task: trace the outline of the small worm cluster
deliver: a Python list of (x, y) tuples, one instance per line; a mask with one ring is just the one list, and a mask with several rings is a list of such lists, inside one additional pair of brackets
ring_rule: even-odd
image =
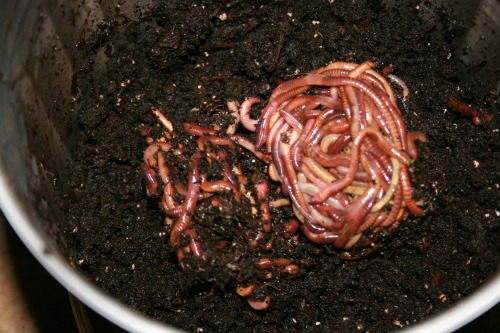
[[(254, 249), (257, 253), (261, 247), (264, 251), (272, 249), (272, 242), (266, 242), (265, 234), (270, 234), (272, 229), (271, 210), (290, 205), (289, 199), (283, 198), (271, 201), (269, 197), (269, 185), (265, 177), (256, 179), (254, 187), (247, 190), (248, 180), (237, 162), (229, 162), (228, 154), (238, 145), (249, 151), (266, 164), (270, 159), (266, 154), (259, 152), (249, 140), (235, 133), (239, 122), (239, 105), (235, 102), (227, 102), (228, 108), (236, 121), (224, 130), (215, 125), (210, 128), (187, 122), (183, 123), (183, 131), (196, 140), (195, 152), (190, 156), (186, 156), (186, 148), (175, 139), (178, 133), (168, 118), (158, 109), (152, 109), (163, 131), (157, 140), (150, 136), (150, 131), (145, 128), (143, 133), (149, 146), (144, 151), (142, 168), (147, 196), (159, 199), (160, 206), (166, 216), (165, 222), (170, 236), (170, 243), (176, 251), (178, 261), (183, 268), (187, 255), (193, 256), (205, 265), (209, 265), (211, 258), (207, 259), (203, 247), (212, 242), (203, 241), (199, 231), (200, 226), (193, 219), (196, 208), (206, 199), (212, 207), (220, 207), (223, 201), (219, 195), (229, 194), (229, 202), (244, 207), (250, 207), (250, 214), (260, 222), (255, 230), (246, 230), (244, 237), (247, 241), (247, 248)], [(289, 258), (261, 258), (255, 260), (253, 276), (261, 275), (266, 280), (271, 279), (273, 272), (290, 276), (298, 274), (299, 266), (293, 264)], [(251, 296), (258, 285), (256, 281), (249, 281), (243, 276), (237, 281), (241, 282), (236, 289), (237, 294), (246, 298), (251, 307), (257, 310), (263, 310), (269, 306), (271, 297), (265, 293), (262, 299)], [(187, 159), (189, 166), (186, 180), (181, 178), (178, 172), (173, 174), (174, 164), (185, 163)], [(200, 165), (204, 159), (205, 169), (218, 170), (219, 180), (205, 173)], [(223, 253), (230, 245), (223, 240), (218, 243), (219, 253)], [(233, 271), (235, 264), (228, 262), (224, 266)], [(294, 230), (289, 228), (288, 233), (292, 234), (298, 231), (298, 227)], [(223, 257), (214, 259), (224, 261)]]
[[(348, 250), (358, 243), (362, 246), (371, 243), (379, 231), (396, 227), (409, 211), (418, 217), (424, 213), (412, 196), (409, 167), (417, 155), (415, 140), (426, 141), (425, 134), (418, 132), (407, 133), (393, 90), (384, 77), (373, 70), (373, 62), (359, 64), (335, 62), (308, 75), (283, 83), (275, 89), (258, 119), (250, 118), (252, 106), (260, 102), (258, 98), (248, 98), (240, 106), (235, 102), (227, 102), (229, 111), (235, 122), (224, 130), (216, 126), (209, 128), (187, 122), (183, 123), (183, 130), (196, 139), (197, 149), (190, 157), (187, 180), (181, 182), (172, 180), (166, 160), (172, 157), (183, 155), (182, 147), (174, 148), (171, 140), (175, 133), (173, 125), (160, 110), (154, 108), (153, 113), (164, 130), (162, 136), (155, 140), (146, 134), (148, 146), (144, 152), (142, 168), (148, 196), (159, 198), (160, 205), (167, 216), (165, 224), (169, 225), (170, 243), (177, 251), (177, 256), (181, 265), (187, 253), (203, 260), (203, 245), (192, 219), (199, 201), (210, 199), (213, 206), (221, 205), (216, 193), (230, 193), (236, 202), (248, 201), (251, 213), (261, 223), (256, 237), (247, 236), (249, 248), (256, 248), (264, 236), (272, 231), (271, 209), (278, 209), (291, 204), (296, 217), (284, 225), (283, 237), (289, 237), (300, 229), (311, 242), (334, 245), (338, 249)], [(266, 178), (256, 180), (253, 189), (248, 190), (246, 177), (237, 163), (230, 165), (227, 160), (228, 151), (234, 150), (238, 144), (267, 165), (270, 179), (281, 184), (282, 197), (273, 201), (269, 200), (269, 184)], [(276, 270), (291, 277), (299, 273), (300, 267), (287, 258), (260, 258), (254, 263), (257, 271)], [(260, 311), (269, 307), (271, 295), (259, 298), (252, 297), (258, 282), (245, 282), (236, 287), (237, 294), (246, 298), (251, 307)], [(200, 159), (204, 159), (211, 165), (219, 165), (221, 179), (210, 179), (199, 168)], [(383, 74), (403, 89), (403, 98), (408, 99), (408, 89), (402, 80), (389, 72)], [(236, 132), (240, 124), (257, 135), (255, 143)]]

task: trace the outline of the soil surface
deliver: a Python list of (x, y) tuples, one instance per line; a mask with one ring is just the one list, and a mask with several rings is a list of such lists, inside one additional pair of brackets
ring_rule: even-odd
[[(99, 287), (140, 312), (190, 332), (386, 332), (405, 327), (444, 310), (471, 293), (494, 273), (500, 252), (499, 172), (500, 149), (498, 100), (491, 88), (472, 74), (481, 64), (466, 66), (458, 59), (462, 50), (452, 44), (464, 31), (464, 26), (444, 8), (432, 8), (441, 25), (423, 21), (420, 8), (411, 0), (404, 11), (382, 6), (379, 1), (253, 1), (196, 1), (170, 1), (136, 9), (137, 19), (128, 18), (117, 6), (114, 17), (104, 20), (96, 31), (78, 43), (81, 54), (74, 79), (78, 134), (70, 181), (71, 191), (65, 194), (64, 205), (68, 223), (66, 234), (72, 250), (70, 260)], [(418, 145), (420, 154), (413, 167), (414, 197), (424, 199), (425, 217), (409, 217), (374, 251), (358, 258), (359, 248), (349, 256), (333, 247), (313, 244), (302, 233), (286, 236), (282, 228), (294, 215), (289, 207), (272, 210), (272, 230), (253, 248), (248, 240), (258, 234), (258, 223), (251, 213), (248, 197), (237, 202), (233, 193), (221, 193), (199, 202), (193, 217), (207, 260), (187, 255), (182, 268), (170, 243), (165, 218), (156, 200), (146, 196), (141, 167), (146, 142), (143, 133), (158, 135), (161, 130), (150, 110), (158, 107), (174, 125), (173, 146), (182, 145), (182, 153), (169, 161), (173, 179), (186, 179), (191, 157), (197, 142), (182, 129), (185, 121), (211, 128), (225, 128), (234, 121), (225, 104), (229, 100), (241, 101), (254, 95), (265, 102), (277, 84), (335, 61), (362, 62), (372, 60), (380, 71), (392, 63), (394, 73), (409, 85), (411, 98), (401, 109), (409, 130), (425, 132), (429, 142)], [(259, 179), (267, 178), (266, 165), (239, 147), (227, 151), (227, 163), (240, 166), (251, 190)], [(256, 296), (271, 295), (271, 304), (266, 311), (255, 311), (234, 290), (239, 282), (257, 281)], [(253, 263), (260, 258), (288, 258), (301, 269), (293, 276), (276, 269), (258, 271)], [(474, 125), (471, 118), (447, 106), (450, 95), (482, 111), (481, 125)], [(213, 179), (221, 178), (221, 164), (202, 162), (199, 167)], [(270, 183), (270, 199), (282, 198), (279, 184)], [(255, 141), (254, 134), (239, 127), (238, 134)]]

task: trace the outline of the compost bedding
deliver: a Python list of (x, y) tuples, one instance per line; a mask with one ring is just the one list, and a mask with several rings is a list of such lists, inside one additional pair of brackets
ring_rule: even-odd
[[(474, 291), (495, 271), (500, 253), (498, 177), (499, 145), (497, 95), (476, 73), (483, 65), (480, 60), (466, 65), (458, 59), (464, 50), (455, 46), (465, 28), (446, 8), (430, 8), (411, 0), (403, 11), (381, 5), (381, 1), (223, 1), (192, 1), (167, 1), (135, 8), (137, 19), (129, 18), (116, 6), (115, 15), (100, 22), (96, 31), (89, 33), (78, 42), (80, 53), (73, 82), (78, 135), (70, 172), (70, 190), (64, 197), (71, 262), (102, 289), (137, 310), (166, 323), (191, 332), (306, 332), (374, 332), (393, 331), (424, 319), (447, 308)], [(292, 216), (290, 207), (272, 210), (273, 228), (256, 249), (248, 246), (248, 238), (259, 226), (251, 215), (247, 199), (237, 204), (232, 193), (218, 193), (222, 206), (214, 208), (207, 199), (199, 203), (193, 218), (209, 261), (187, 256), (183, 270), (169, 242), (168, 229), (157, 201), (146, 196), (141, 169), (142, 155), (147, 145), (143, 134), (160, 132), (151, 110), (159, 107), (175, 127), (174, 144), (184, 144), (183, 157), (176, 161), (175, 173), (184, 178), (197, 141), (182, 130), (182, 123), (187, 121), (209, 127), (226, 127), (234, 121), (225, 107), (228, 100), (242, 101), (247, 97), (258, 96), (264, 103), (277, 84), (335, 61), (375, 62), (378, 72), (392, 63), (394, 72), (410, 86), (411, 98), (401, 109), (409, 130), (425, 132), (429, 142), (418, 144), (419, 156), (413, 167), (414, 198), (424, 198), (425, 217), (410, 216), (390, 235), (377, 241), (384, 246), (370, 252), (356, 249), (349, 255), (330, 246), (310, 243), (300, 232), (287, 239), (282, 227)], [(234, 290), (241, 275), (258, 282), (255, 295), (272, 295), (271, 306), (265, 311), (254, 311)], [(265, 165), (244, 149), (238, 148), (228, 154), (228, 159), (241, 165), (251, 190), (258, 177), (267, 177)], [(255, 259), (287, 257), (301, 268), (295, 277), (270, 269), (271, 277), (255, 270)], [(450, 95), (494, 117), (475, 126), (470, 118), (446, 106)], [(432, 10), (439, 25), (422, 20), (421, 10)], [(219, 171), (205, 163), (202, 168), (216, 179)], [(279, 184), (271, 184), (270, 198), (279, 198)], [(238, 133), (254, 141), (254, 134), (240, 127)], [(214, 245), (223, 240), (230, 246), (223, 250)]]

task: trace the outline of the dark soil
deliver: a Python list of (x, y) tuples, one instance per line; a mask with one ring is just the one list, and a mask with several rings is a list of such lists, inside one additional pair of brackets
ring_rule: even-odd
[[(463, 34), (464, 26), (443, 8), (432, 8), (440, 26), (422, 20), (421, 9), (411, 0), (403, 11), (381, 6), (379, 1), (299, 1), (170, 1), (146, 8), (136, 8), (137, 19), (130, 19), (116, 7), (116, 15), (103, 21), (96, 32), (78, 42), (82, 57), (76, 61), (78, 68), (73, 81), (78, 115), (78, 135), (71, 175), (71, 190), (65, 197), (68, 242), (74, 250), (70, 260), (102, 289), (134, 308), (159, 320), (191, 332), (309, 332), (384, 332), (410, 325), (445, 309), (471, 293), (494, 273), (500, 253), (499, 172), (500, 149), (498, 100), (484, 81), (472, 75), (477, 68), (458, 61), (461, 50), (452, 43)], [(232, 194), (218, 194), (223, 208), (212, 207), (209, 200), (202, 200), (193, 218), (209, 262), (188, 256), (182, 269), (170, 244), (164, 216), (155, 200), (146, 197), (140, 165), (146, 144), (140, 130), (159, 131), (150, 109), (160, 107), (176, 128), (175, 144), (184, 144), (184, 155), (171, 161), (175, 176), (184, 180), (196, 141), (182, 130), (183, 121), (225, 128), (233, 121), (226, 108), (226, 101), (256, 96), (265, 101), (278, 83), (335, 61), (375, 61), (378, 71), (393, 63), (393, 72), (407, 83), (413, 96), (402, 108), (409, 130), (425, 132), (429, 142), (419, 145), (420, 155), (414, 165), (414, 197), (424, 199), (425, 217), (409, 217), (385, 242), (383, 247), (356, 260), (346, 260), (346, 255), (332, 247), (312, 244), (300, 232), (289, 240), (283, 235), (283, 226), (292, 215), (290, 208), (273, 210), (273, 229), (256, 249), (248, 248), (248, 237), (255, 235), (256, 223), (250, 213), (248, 200), (237, 203)], [(262, 313), (252, 310), (245, 299), (233, 292), (238, 279), (258, 281), (257, 295), (272, 295), (272, 304)], [(248, 179), (247, 189), (253, 189), (255, 180), (266, 176), (265, 166), (239, 147), (227, 155), (230, 163), (239, 163)], [(294, 278), (269, 269), (272, 279), (266, 279), (251, 264), (260, 257), (289, 258), (301, 268)], [(450, 95), (494, 116), (475, 127), (470, 118), (446, 107)], [(199, 166), (216, 180), (221, 166), (204, 164)], [(279, 183), (271, 185), (271, 198), (278, 198)], [(252, 139), (254, 134), (239, 128), (240, 134)], [(230, 244), (225, 250), (216, 246), (223, 240)]]

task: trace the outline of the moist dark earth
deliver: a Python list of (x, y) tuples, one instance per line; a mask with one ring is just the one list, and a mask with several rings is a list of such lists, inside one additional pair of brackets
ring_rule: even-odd
[[(466, 50), (455, 46), (466, 27), (445, 8), (431, 7), (410, 0), (398, 10), (383, 6), (380, 1), (309, 1), (165, 1), (135, 8), (135, 17), (129, 17), (116, 6), (114, 16), (105, 19), (77, 43), (82, 57), (75, 59), (76, 70), (73, 82), (78, 134), (71, 166), (70, 187), (63, 204), (68, 223), (66, 234), (71, 249), (70, 260), (96, 285), (138, 311), (173, 326), (192, 332), (387, 332), (411, 325), (447, 308), (474, 291), (495, 272), (500, 251), (499, 171), (498, 95), (476, 72), (484, 65), (480, 59), (466, 65), (458, 59)], [(226, 107), (227, 100), (243, 101), (246, 97), (260, 97), (262, 107), (274, 88), (280, 83), (323, 66), (332, 61), (374, 62), (378, 71), (392, 64), (394, 73), (407, 83), (411, 94), (409, 101), (400, 106), (409, 131), (424, 131), (429, 141), (418, 144), (419, 155), (412, 168), (413, 197), (423, 199), (424, 217), (408, 216), (393, 233), (377, 240), (382, 246), (371, 252), (356, 248), (349, 255), (330, 246), (310, 243), (301, 232), (287, 238), (282, 229), (293, 216), (290, 207), (272, 209), (272, 231), (254, 248), (247, 246), (258, 225), (245, 196), (239, 204), (232, 193), (217, 193), (221, 205), (215, 208), (208, 199), (200, 201), (192, 218), (209, 261), (187, 256), (183, 270), (170, 243), (164, 215), (155, 199), (147, 198), (140, 165), (146, 145), (144, 132), (157, 135), (162, 131), (150, 110), (158, 107), (174, 125), (173, 145), (183, 144), (183, 152), (171, 168), (178, 179), (185, 179), (191, 156), (196, 149), (196, 139), (183, 132), (183, 121), (225, 129), (233, 120)], [(229, 164), (239, 164), (248, 181), (247, 188), (252, 190), (258, 178), (267, 177), (266, 166), (241, 147), (227, 152)], [(272, 295), (271, 303), (267, 311), (255, 311), (233, 290), (241, 279), (257, 281), (256, 296)], [(260, 258), (289, 258), (301, 268), (297, 275), (291, 276), (272, 269), (260, 273), (253, 264)], [(446, 105), (451, 96), (481, 111), (481, 125), (474, 125), (471, 118)], [(215, 179), (220, 178), (220, 165), (204, 163), (199, 167)], [(432, 12), (439, 25), (421, 19), (424, 7)], [(270, 183), (270, 199), (280, 198), (280, 184)], [(237, 133), (254, 141), (254, 134), (240, 127)], [(257, 118), (259, 108), (253, 108), (252, 117)], [(221, 240), (230, 245), (221, 250)]]

